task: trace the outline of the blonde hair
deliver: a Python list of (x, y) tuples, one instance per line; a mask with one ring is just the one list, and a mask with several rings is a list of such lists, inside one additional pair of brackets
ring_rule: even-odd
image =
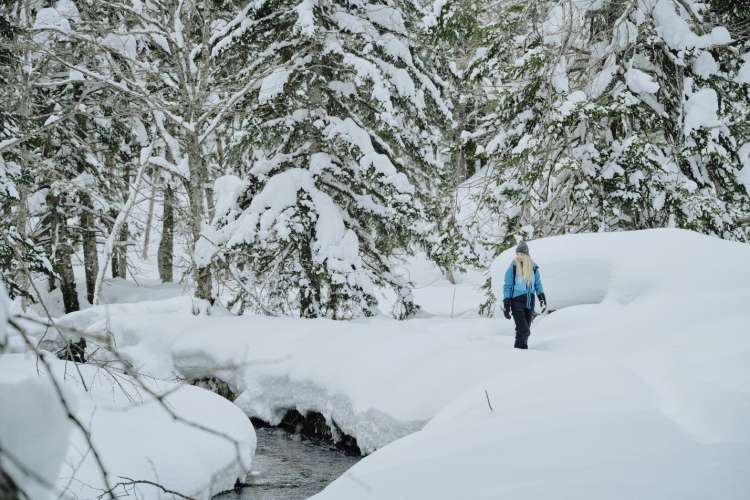
[(530, 288), (533, 284), (534, 278), (534, 263), (530, 256), (521, 253), (517, 253), (515, 258), (517, 275), (521, 277), (528, 285)]

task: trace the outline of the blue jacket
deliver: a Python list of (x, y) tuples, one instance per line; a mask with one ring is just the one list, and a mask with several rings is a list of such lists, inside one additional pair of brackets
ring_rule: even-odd
[[(503, 299), (510, 299), (524, 295), (527, 295), (527, 308), (531, 307), (533, 293), (537, 295), (544, 293), (538, 265), (534, 265), (533, 276), (533, 284), (531, 288), (519, 273), (515, 272), (516, 261), (514, 260), (510, 265), (506, 271), (504, 276)], [(515, 283), (514, 281), (515, 274)]]

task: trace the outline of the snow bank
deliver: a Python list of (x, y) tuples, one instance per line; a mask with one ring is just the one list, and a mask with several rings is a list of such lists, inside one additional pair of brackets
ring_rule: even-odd
[[(77, 324), (95, 331), (109, 324), (123, 353), (143, 371), (164, 377), (218, 375), (239, 395), (235, 403), (248, 414), (277, 424), (288, 408), (319, 412), (355, 438), (363, 452), (379, 450), (334, 484), (321, 498), (359, 498), (366, 483), (374, 497), (405, 498), (540, 498), (557, 488), (562, 498), (579, 498), (590, 489), (595, 498), (617, 498), (624, 482), (622, 498), (682, 498), (694, 486), (698, 499), (712, 483), (731, 499), (743, 479), (736, 472), (750, 445), (750, 377), (745, 363), (750, 353), (745, 305), (750, 295), (750, 247), (679, 230), (657, 230), (640, 232), (572, 235), (530, 242), (532, 256), (539, 262), (550, 306), (558, 311), (535, 324), (528, 353), (513, 350), (513, 322), (458, 315), (450, 320), (452, 291), (466, 292), (460, 306), (478, 305), (482, 295), (470, 295), (483, 276), (467, 276), (460, 286), (452, 289), (427, 264), (406, 263), (432, 315), (402, 322), (381, 318), (345, 322), (247, 316), (193, 316), (186, 312), (162, 314), (153, 303), (110, 306), (107, 317), (94, 309), (78, 316)], [(506, 253), (491, 268), (494, 288), (513, 255)], [(525, 482), (534, 474), (549, 469), (549, 481)], [(677, 484), (679, 470), (700, 471)], [(427, 428), (390, 446), (385, 446), (427, 424)], [(496, 411), (488, 415), (485, 388)], [(435, 476), (450, 477), (450, 485), (434, 481)], [(458, 494), (457, 485), (470, 489), (469, 495)], [(654, 484), (657, 473), (669, 482)], [(488, 468), (503, 470), (502, 475), (488, 473)], [(581, 476), (590, 467), (591, 477)]]
[[(235, 403), (250, 416), (255, 416), (274, 424), (279, 423), (287, 409), (296, 407), (300, 412), (317, 411), (336, 423), (345, 433), (356, 437), (361, 450), (368, 453), (418, 429), (442, 407), (462, 391), (494, 373), (497, 355), (512, 343), (510, 336), (499, 338), (494, 334), (499, 325), (479, 318), (452, 321), (445, 318), (425, 318), (401, 322), (383, 318), (352, 322), (261, 317), (195, 317), (188, 315), (132, 314), (126, 318), (115, 311), (110, 315), (109, 323), (121, 352), (143, 372), (162, 376), (199, 377), (214, 374), (227, 382), (239, 396)], [(96, 332), (105, 325), (103, 320), (88, 327)], [(453, 373), (448, 381), (440, 376), (446, 370)], [(503, 325), (509, 335), (511, 325)]]
[(3, 470), (7, 471), (21, 491), (25, 492), (28, 498), (39, 500), (50, 498), (53, 490), (52, 485), (59, 472), (65, 458), (71, 429), (71, 425), (51, 385), (44, 378), (29, 370), (9, 371), (12, 365), (8, 363), (8, 356), (3, 356), (0, 363), (0, 406), (3, 410), (0, 420), (0, 442), (2, 449), (0, 456), (0, 465)]
[[(533, 330), (530, 351), (520, 352), (506, 347), (494, 352), (494, 373), (446, 405), (421, 431), (400, 440), (367, 457), (315, 498), (320, 500), (369, 498), (492, 499), (576, 498), (583, 499), (745, 498), (750, 490), (750, 427), (750, 371), (747, 367), (750, 345), (746, 304), (750, 296), (750, 246), (677, 230), (657, 230), (640, 232), (570, 235), (530, 242), (531, 254), (540, 264), (550, 305), (559, 311), (538, 321)], [(513, 253), (507, 251), (494, 262), (491, 270), (495, 289)], [(441, 383), (458, 371), (451, 367), (435, 374), (436, 383)], [(454, 353), (463, 370), (475, 368), (474, 357), (460, 361), (464, 353)], [(475, 344), (473, 356), (484, 352)]]
[[(215, 374), (229, 383), (239, 396), (235, 403), (248, 414), (276, 424), (288, 408), (295, 408), (303, 413), (314, 410), (335, 421), (344, 432), (357, 438), (361, 449), (370, 452), (418, 429), (455, 395), (493, 373), (497, 352), (512, 342), (509, 337), (496, 338), (496, 329), (509, 335), (511, 327), (477, 317), (477, 307), (483, 296), (480, 287), (484, 280), (482, 273), (456, 274), (457, 286), (447, 282), (438, 269), (421, 256), (408, 259), (398, 271), (416, 284), (415, 298), (424, 310), (422, 319), (404, 322), (383, 318), (365, 321), (298, 320), (289, 318), (193, 316), (190, 297), (180, 297), (167, 300), (100, 306), (67, 315), (59, 320), (60, 325), (91, 333), (113, 331), (120, 352), (140, 371), (160, 378), (193, 377)], [(450, 381), (437, 382), (436, 376), (446, 368), (456, 372)], [(478, 366), (465, 371), (462, 364), (471, 357)], [(414, 374), (415, 357), (421, 358), (422, 374)], [(388, 297), (382, 297), (381, 309), (389, 310)], [(450, 316), (465, 318), (461, 323), (450, 321)], [(481, 345), (484, 353), (473, 355), (475, 347)]]
[[(71, 426), (62, 407), (56, 403), (57, 397), (52, 386), (33, 372), (11, 369), (5, 362), (8, 356), (0, 354), (0, 422), (0, 469), (7, 473), (26, 497), (37, 500), (43, 500), (51, 497), (53, 478), (57, 477), (66, 452)], [(0, 282), (0, 353), (2, 353), (7, 337), (8, 301), (4, 286)]]
[[(246, 416), (229, 402), (211, 392), (195, 387), (148, 381), (148, 387), (160, 394), (170, 393), (164, 400), (171, 413), (149, 396), (129, 376), (88, 365), (80, 365), (76, 368), (51, 356), (46, 356), (74, 414), (91, 432), (91, 437), (108, 473), (111, 487), (128, 478), (140, 481), (152, 481), (196, 499), (207, 499), (230, 488), (249, 471), (255, 446), (255, 434)], [(46, 487), (21, 475), (20, 485), (35, 499), (63, 491), (76, 498), (97, 498), (106, 488), (101, 472), (83, 434), (71, 425), (44, 369), (38, 365), (34, 356), (23, 354), (4, 354), (0, 359), (0, 404), (3, 409), (0, 441), (49, 483)], [(116, 487), (116, 496), (144, 499), (164, 498), (164, 492), (152, 485), (142, 483)], [(183, 419), (176, 422), (171, 412)]]

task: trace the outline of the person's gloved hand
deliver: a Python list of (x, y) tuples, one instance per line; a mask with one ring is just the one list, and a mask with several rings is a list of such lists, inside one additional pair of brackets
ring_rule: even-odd
[(540, 304), (543, 309), (546, 309), (547, 305), (547, 302), (546, 297), (544, 293), (542, 293), (538, 295), (538, 297)]
[(506, 319), (511, 319), (511, 304), (510, 299), (504, 299), (503, 303), (504, 305), (504, 310), (503, 314)]

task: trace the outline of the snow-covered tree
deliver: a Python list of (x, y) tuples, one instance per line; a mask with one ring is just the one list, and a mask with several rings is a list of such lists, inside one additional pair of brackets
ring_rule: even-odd
[[(216, 165), (218, 135), (235, 105), (252, 87), (251, 82), (227, 67), (227, 60), (220, 53), (233, 43), (235, 30), (245, 24), (249, 5), (242, 6), (232, 2), (195, 1), (161, 2), (148, 0), (133, 3), (108, 0), (88, 4), (80, 12), (81, 19), (74, 31), (47, 26), (46, 31), (61, 37), (79, 50), (94, 51), (95, 57), (78, 61), (58, 58), (60, 62), (83, 81), (86, 88), (99, 87), (115, 101), (128, 101), (131, 107), (126, 111), (131, 129), (138, 137), (134, 142), (139, 148), (150, 143), (154, 155), (150, 160), (152, 178), (164, 186), (166, 199), (176, 202), (183, 200), (187, 203), (188, 244), (191, 254), (201, 236), (202, 227), (212, 213), (212, 170)], [(191, 263), (197, 297), (211, 300), (213, 293), (210, 269)], [(163, 278), (169, 275), (166, 256), (159, 252)], [(118, 275), (122, 260), (115, 249), (113, 264)], [(170, 227), (163, 232), (169, 240), (174, 228)], [(172, 244), (166, 240), (162, 248), (171, 250)], [(130, 151), (132, 159), (138, 157), (137, 151)]]
[(407, 248), (414, 239), (425, 233), (425, 199), (431, 195), (429, 185), (440, 172), (438, 155), (441, 127), (451, 115), (438, 82), (412, 45), (411, 37), (420, 13), (413, 2), (397, 0), (347, 2), (343, 1), (284, 0), (258, 3), (249, 13), (250, 21), (238, 29), (237, 39), (247, 55), (237, 51), (239, 74), (251, 81), (262, 76), (241, 104), (243, 111), (234, 121), (238, 133), (231, 149), (231, 165), (240, 179), (231, 182), (229, 202), (218, 201), (213, 248), (207, 248), (206, 257), (234, 268), (232, 273), (243, 285), (236, 300), (253, 310), (313, 317), (348, 318), (375, 313), (375, 286), (391, 287), (398, 297), (394, 315), (405, 318), (415, 310), (407, 281), (393, 271), (392, 254)]
[(436, 0), (428, 9), (423, 19), (425, 33), (421, 39), (421, 50), (427, 60), (431, 61), (444, 83), (446, 94), (451, 103), (453, 120), (445, 124), (441, 150), (444, 161), (443, 173), (435, 183), (436, 195), (429, 206), (430, 220), (434, 221), (434, 226), (424, 245), (430, 258), (439, 266), (450, 281), (454, 282), (454, 269), (461, 269), (468, 265), (476, 264), (476, 253), (466, 222), (459, 219), (463, 203), (459, 187), (481, 168), (481, 158), (476, 155), (476, 142), (474, 138), (478, 118), (487, 102), (487, 95), (475, 79), (470, 78), (467, 70), (482, 51), (488, 18), (493, 10), (492, 3), (485, 0)]
[(725, 27), (710, 25), (710, 14), (700, 2), (667, 0), (528, 2), (505, 1), (505, 29), (498, 31), (496, 41), (474, 68), (478, 78), (491, 79), (497, 87), (496, 106), (484, 123), (483, 153), (493, 166), (494, 187), (482, 202), (499, 216), (507, 236), (496, 244), (504, 249), (520, 237), (542, 236), (569, 231), (630, 229), (676, 225), (729, 238), (746, 239), (749, 233), (737, 224), (740, 213), (747, 213), (750, 197), (737, 178), (741, 164), (737, 152), (747, 120), (733, 96), (742, 91), (736, 79), (736, 56), (728, 48), (733, 39)]
[[(66, 311), (78, 310), (78, 300), (71, 258), (76, 237), (69, 229), (67, 219), (71, 212), (70, 198), (64, 181), (74, 178), (84, 160), (88, 147), (72, 126), (75, 114), (79, 113), (82, 96), (68, 76), (60, 67), (52, 53), (67, 51), (58, 37), (42, 30), (54, 25), (55, 29), (69, 29), (76, 19), (76, 12), (69, 2), (58, 2), (65, 13), (61, 16), (55, 8), (48, 8), (29, 1), (6, 2), (2, 11), (4, 22), (3, 50), (7, 64), (4, 68), (2, 98), (5, 110), (1, 134), (5, 137), (0, 146), (0, 165), (5, 169), (6, 187), (4, 208), (13, 221), (5, 247), (17, 257), (5, 259), (8, 275), (12, 273), (17, 287), (10, 286), (11, 293), (29, 294), (29, 270), (44, 271), (49, 275), (50, 290), (60, 284)], [(26, 261), (30, 254), (40, 256), (40, 247), (46, 255), (46, 259), (32, 259), (20, 265), (12, 266), (18, 260)]]

